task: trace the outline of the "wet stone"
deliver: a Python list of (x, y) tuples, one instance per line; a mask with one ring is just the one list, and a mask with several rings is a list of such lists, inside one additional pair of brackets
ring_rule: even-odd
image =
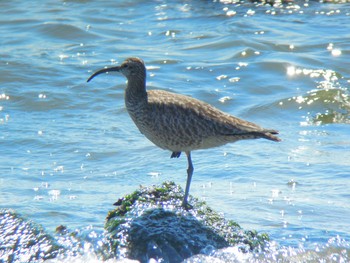
[(135, 259), (141, 262), (147, 262), (152, 259), (164, 262), (181, 262), (185, 259), (198, 254), (209, 254), (216, 250), (234, 245), (244, 252), (260, 251), (268, 239), (267, 234), (259, 234), (255, 231), (245, 231), (235, 222), (226, 220), (203, 202), (191, 197), (189, 199), (190, 208), (184, 209), (181, 205), (184, 192), (180, 187), (172, 182), (165, 182), (161, 186), (143, 187), (133, 193), (118, 200), (115, 204), (117, 208), (108, 214), (105, 227), (109, 234), (112, 249), (116, 257)]
[(52, 237), (45, 233), (42, 227), (20, 216), (12, 210), (2, 209), (0, 212), (0, 262), (39, 262), (56, 257), (61, 248)]

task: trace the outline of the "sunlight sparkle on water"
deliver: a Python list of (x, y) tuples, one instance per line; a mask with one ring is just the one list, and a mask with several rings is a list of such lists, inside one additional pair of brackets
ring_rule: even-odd
[(227, 96), (225, 96), (221, 98), (218, 100), (222, 103), (226, 103), (224, 102), (231, 100), (231, 97)]
[(216, 77), (217, 80), (221, 80), (226, 78), (229, 76), (225, 75), (220, 75)]
[(238, 82), (240, 79), (240, 77), (233, 77), (229, 79), (229, 82)]
[(59, 58), (62, 62), (64, 59), (69, 58), (69, 56), (64, 54), (60, 54), (59, 57)]
[(340, 56), (342, 53), (340, 49), (333, 49), (331, 53), (333, 56)]
[(47, 193), (49, 194), (51, 198), (49, 198), (53, 201), (57, 200), (61, 193), (60, 190), (51, 190)]
[(226, 16), (232, 16), (236, 15), (236, 11), (232, 10), (231, 11), (228, 7), (224, 7), (223, 10), (225, 13), (226, 11)]
[(327, 51), (328, 50), (331, 52), (332, 56), (339, 56), (343, 53), (342, 52), (340, 49), (336, 48), (334, 48), (334, 44), (333, 43), (329, 43), (327, 47)]
[(9, 100), (9, 96), (4, 93), (0, 94), (0, 100)]

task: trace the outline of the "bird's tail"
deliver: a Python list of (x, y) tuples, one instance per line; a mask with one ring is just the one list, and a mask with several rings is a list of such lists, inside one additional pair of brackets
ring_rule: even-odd
[(263, 138), (274, 141), (278, 142), (282, 140), (278, 137), (274, 135), (277, 134), (279, 134), (279, 132), (275, 130), (265, 130), (267, 131), (263, 131), (265, 132), (260, 134), (262, 138)]

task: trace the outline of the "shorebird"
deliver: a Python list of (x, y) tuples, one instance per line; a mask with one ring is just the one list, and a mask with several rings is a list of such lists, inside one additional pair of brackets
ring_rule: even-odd
[(184, 198), (182, 204), (183, 208), (188, 206), (188, 198), (192, 176), (194, 170), (191, 158), (191, 151), (201, 149), (216, 147), (241, 140), (262, 138), (277, 142), (281, 140), (273, 134), (278, 134), (278, 131), (271, 129), (265, 129), (253, 123), (238, 118), (223, 112), (209, 104), (191, 97), (161, 90), (146, 90), (146, 68), (143, 60), (136, 58), (128, 58), (119, 66), (104, 68), (97, 71), (90, 76), (87, 81), (88, 82), (96, 76), (103, 73), (116, 71), (122, 73), (127, 79), (127, 85), (125, 91), (125, 103), (127, 111), (141, 133), (157, 146), (163, 149), (171, 151), (171, 158), (178, 158), (183, 151), (187, 156), (188, 165), (187, 172), (187, 179)]

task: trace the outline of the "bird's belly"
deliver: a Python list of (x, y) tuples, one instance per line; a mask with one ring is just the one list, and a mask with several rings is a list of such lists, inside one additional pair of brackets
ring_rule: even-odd
[(174, 133), (169, 130), (169, 131), (164, 132), (164, 130), (160, 131), (156, 129), (149, 129), (146, 127), (139, 127), (140, 132), (148, 139), (157, 146), (163, 149), (175, 152), (183, 152), (216, 147), (223, 145), (229, 142), (234, 142), (226, 137), (220, 136), (199, 136), (201, 135), (193, 136), (192, 134)]
[(163, 149), (169, 150), (175, 152), (190, 151), (195, 149), (199, 149), (201, 144), (202, 143), (200, 138), (192, 138), (189, 136), (183, 136), (178, 134), (168, 133), (161, 131), (162, 132), (151, 130), (151, 131), (147, 129), (140, 129), (141, 133), (143, 133), (147, 139), (148, 139), (157, 146)]

